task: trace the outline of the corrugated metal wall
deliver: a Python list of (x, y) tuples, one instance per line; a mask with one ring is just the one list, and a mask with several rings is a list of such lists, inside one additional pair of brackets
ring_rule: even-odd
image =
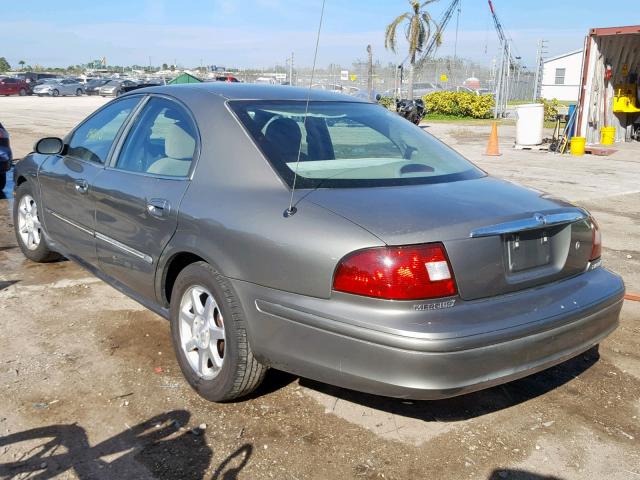
[[(633, 122), (637, 114), (614, 114), (612, 110), (614, 91), (614, 85), (627, 82), (622, 73), (622, 65), (627, 64), (630, 72), (636, 72), (640, 77), (640, 34), (627, 34), (596, 37), (591, 37), (591, 56), (589, 64), (589, 78), (586, 85), (587, 91), (585, 98), (585, 110), (588, 112), (583, 120), (586, 124), (586, 137), (588, 143), (600, 143), (600, 129), (604, 126), (616, 126), (616, 141), (624, 142), (627, 135), (626, 127)], [(605, 96), (605, 86), (604, 75), (605, 63), (612, 65), (613, 76), (608, 83)], [(605, 97), (607, 106), (605, 110)]]

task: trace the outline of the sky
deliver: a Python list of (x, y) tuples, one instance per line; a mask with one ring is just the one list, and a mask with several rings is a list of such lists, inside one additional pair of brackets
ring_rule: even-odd
[[(4, 1), (0, 18), (0, 53), (15, 67), (21, 59), (30, 65), (61, 66), (80, 64), (105, 56), (109, 65), (156, 65), (176, 63), (184, 67), (194, 67), (202, 64), (241, 68), (282, 65), (293, 51), (296, 65), (311, 67), (322, 0), (111, 0), (107, 1), (73, 0)], [(493, 0), (496, 11), (514, 46), (513, 56), (521, 56), (524, 65), (534, 66), (538, 39), (548, 40), (547, 57), (582, 48), (584, 37), (590, 27), (619, 26), (638, 22), (631, 14), (638, 11), (638, 0), (618, 0), (611, 9), (600, 0)], [(366, 44), (372, 45), (375, 60), (397, 62), (404, 58), (405, 43), (399, 42), (397, 55), (384, 49), (384, 29), (393, 18), (409, 9), (408, 0), (327, 0), (317, 59), (318, 66), (326, 66), (331, 63), (349, 66), (353, 60), (366, 58)], [(456, 40), (456, 15), (449, 23), (438, 55), (457, 55), (486, 65), (490, 64), (498, 49), (497, 37), (486, 0), (462, 0)], [(437, 21), (452, 0), (439, 0), (428, 8)]]

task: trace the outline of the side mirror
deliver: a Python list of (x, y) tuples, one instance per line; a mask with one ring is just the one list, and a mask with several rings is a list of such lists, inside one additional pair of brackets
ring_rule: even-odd
[(50, 155), (54, 155), (62, 153), (64, 146), (64, 142), (60, 138), (54, 137), (47, 137), (41, 139), (35, 144), (34, 149), (38, 154)]
[(382, 95), (378, 93), (378, 94), (375, 95), (375, 99), (378, 103), (382, 98)]

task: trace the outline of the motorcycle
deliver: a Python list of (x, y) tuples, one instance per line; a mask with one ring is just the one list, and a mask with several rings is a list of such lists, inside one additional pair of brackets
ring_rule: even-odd
[(419, 125), (426, 113), (426, 108), (422, 99), (408, 100), (410, 99), (396, 99), (396, 111), (399, 115), (417, 125)]

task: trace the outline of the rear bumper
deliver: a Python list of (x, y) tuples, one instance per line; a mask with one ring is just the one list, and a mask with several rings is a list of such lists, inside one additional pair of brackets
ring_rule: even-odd
[[(414, 312), (408, 311), (412, 332), (390, 328), (383, 332), (378, 323), (374, 328), (367, 328), (362, 321), (348, 321), (339, 301), (314, 299), (272, 290), (238, 281), (233, 282), (248, 315), (250, 340), (257, 358), (273, 367), (331, 384), (380, 395), (416, 399), (439, 399), (463, 394), (520, 378), (562, 362), (587, 350), (601, 341), (617, 327), (625, 287), (619, 277), (601, 268), (572, 279), (507, 296), (500, 305), (498, 301), (461, 302), (450, 309)], [(388, 325), (396, 327), (402, 324), (404, 302), (392, 302), (395, 308), (385, 311)], [(484, 331), (478, 329), (475, 319), (483, 317), (487, 312), (508, 318), (495, 318), (484, 323)], [(439, 330), (436, 319), (456, 324), (457, 332)], [(457, 316), (460, 312), (467, 317), (467, 330)], [(380, 312), (371, 311), (371, 318), (377, 317)], [(355, 308), (360, 316), (363, 308)]]

